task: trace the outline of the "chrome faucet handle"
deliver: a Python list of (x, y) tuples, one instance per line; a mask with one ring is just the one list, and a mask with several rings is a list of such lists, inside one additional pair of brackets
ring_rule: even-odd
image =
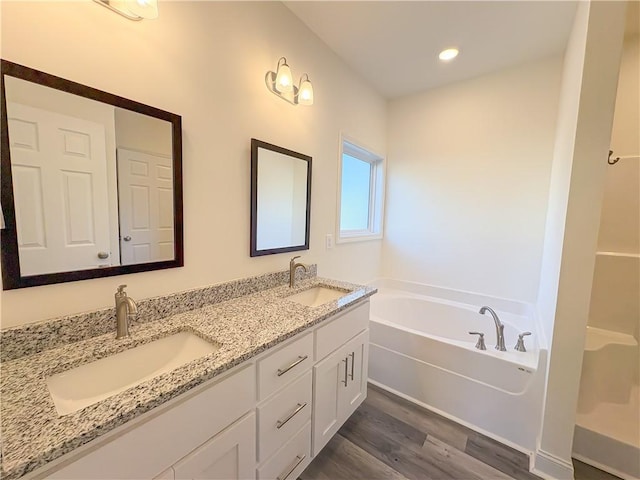
[(514, 348), (517, 351), (522, 352), (526, 352), (526, 350), (523, 337), (532, 334), (531, 332), (524, 332), (520, 334), (519, 333), (517, 342)]
[(474, 335), (479, 335), (478, 340), (475, 346), (475, 348), (479, 349), (480, 350), (486, 350), (486, 347), (484, 339), (484, 333), (482, 332), (476, 332), (470, 331), (469, 334)]
[(121, 293), (119, 294), (125, 293), (126, 295), (126, 292), (124, 292), (124, 289), (128, 287), (127, 286), (126, 284), (122, 284), (117, 287), (117, 293)]
[(301, 258), (301, 256), (295, 256), (291, 258), (290, 263), (294, 263), (296, 259)]

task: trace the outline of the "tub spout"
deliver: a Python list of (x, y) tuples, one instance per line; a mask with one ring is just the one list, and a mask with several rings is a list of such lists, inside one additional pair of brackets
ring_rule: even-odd
[(482, 314), (489, 312), (493, 318), (495, 325), (496, 329), (497, 343), (495, 348), (500, 351), (506, 351), (504, 336), (504, 326), (496, 313), (493, 309), (487, 306), (480, 307), (479, 313)]

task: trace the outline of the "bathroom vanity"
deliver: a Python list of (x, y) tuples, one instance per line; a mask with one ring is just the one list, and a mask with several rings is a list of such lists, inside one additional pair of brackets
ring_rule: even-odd
[[(112, 333), (76, 342), (3, 363), (3, 478), (85, 478), (220, 478), (295, 479), (366, 397), (368, 345), (369, 297), (375, 289), (312, 277), (299, 283), (294, 289), (281, 285), (134, 326), (129, 339), (115, 341)], [(67, 415), (59, 416), (47, 387), (48, 378), (101, 358), (106, 358), (186, 331), (216, 345), (215, 352)]]

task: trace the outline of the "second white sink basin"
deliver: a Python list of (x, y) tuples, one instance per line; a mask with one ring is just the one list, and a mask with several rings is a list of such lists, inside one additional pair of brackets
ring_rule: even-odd
[(98, 360), (49, 377), (46, 382), (59, 415), (66, 415), (98, 402), (157, 376), (170, 371), (191, 361), (215, 352), (221, 347), (217, 344), (211, 343), (190, 332), (184, 331)]
[(321, 286), (316, 286), (285, 298), (287, 299), (306, 306), (313, 307), (321, 305), (345, 296), (348, 292), (343, 291)]

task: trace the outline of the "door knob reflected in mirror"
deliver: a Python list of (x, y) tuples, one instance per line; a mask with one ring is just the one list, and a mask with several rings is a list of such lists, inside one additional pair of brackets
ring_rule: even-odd
[(123, 237), (123, 240), (127, 242), (131, 241), (131, 236), (127, 236)]
[(99, 259), (107, 259), (109, 257), (109, 253), (108, 252), (100, 251), (97, 255)]

